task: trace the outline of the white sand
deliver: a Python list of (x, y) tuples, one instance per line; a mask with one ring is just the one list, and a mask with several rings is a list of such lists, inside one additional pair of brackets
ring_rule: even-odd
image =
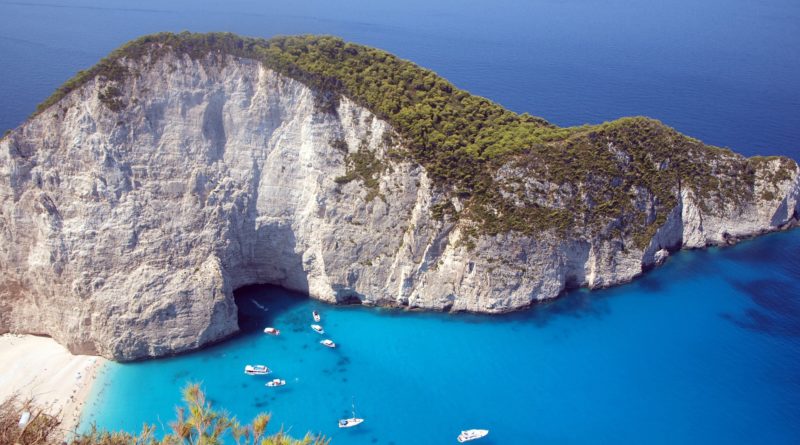
[(15, 392), (23, 399), (31, 397), (41, 406), (46, 407), (51, 414), (61, 414), (63, 421), (61, 428), (68, 431), (72, 430), (77, 426), (83, 406), (89, 394), (94, 380), (100, 368), (105, 364), (106, 360), (100, 357), (79, 355), (73, 355), (51, 338), (26, 335), (0, 334), (0, 403)]

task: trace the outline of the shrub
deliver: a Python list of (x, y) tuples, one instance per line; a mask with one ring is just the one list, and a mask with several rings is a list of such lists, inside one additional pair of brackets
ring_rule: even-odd
[[(177, 408), (177, 419), (169, 424), (170, 430), (159, 440), (155, 426), (145, 425), (139, 434), (101, 431), (93, 425), (89, 432), (77, 434), (67, 440), (70, 445), (218, 445), (232, 441), (238, 445), (328, 445), (329, 441), (323, 437), (307, 434), (302, 440), (295, 440), (281, 430), (268, 436), (266, 431), (271, 417), (267, 414), (259, 414), (248, 424), (240, 424), (236, 418), (213, 408), (198, 385), (190, 383), (183, 391), (183, 398), (185, 406)], [(5, 444), (34, 445), (62, 445), (64, 433), (59, 427), (60, 421), (59, 416), (49, 415), (29, 400), (22, 402), (17, 396), (13, 396), (0, 406), (0, 443)], [(31, 412), (31, 420), (24, 428), (20, 428), (18, 422), (23, 411)]]

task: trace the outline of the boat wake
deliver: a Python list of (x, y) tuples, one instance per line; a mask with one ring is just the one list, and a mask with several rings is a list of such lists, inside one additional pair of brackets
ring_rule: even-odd
[(265, 312), (268, 312), (269, 309), (263, 305), (259, 303), (254, 299), (251, 298), (251, 302), (260, 309)]

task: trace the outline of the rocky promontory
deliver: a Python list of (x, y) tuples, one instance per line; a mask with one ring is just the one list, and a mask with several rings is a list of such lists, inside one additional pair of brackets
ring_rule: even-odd
[(66, 84), (29, 120), (0, 139), (0, 331), (50, 335), (74, 352), (127, 360), (166, 355), (195, 348), (238, 331), (234, 289), (248, 284), (273, 283), (324, 301), (449, 311), (506, 312), (557, 296), (570, 286), (604, 287), (626, 282), (663, 261), (672, 250), (723, 244), (796, 225), (800, 208), (800, 170), (795, 160), (779, 157), (746, 157), (707, 145), (647, 118), (627, 118), (595, 126), (559, 128), (539, 118), (512, 113), (487, 100), (470, 95), (430, 72), (383, 52), (328, 37), (294, 37), (260, 40), (221, 34), (160, 34), (133, 41)]

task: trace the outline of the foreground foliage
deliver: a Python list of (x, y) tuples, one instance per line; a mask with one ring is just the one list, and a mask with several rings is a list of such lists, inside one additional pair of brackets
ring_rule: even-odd
[[(511, 230), (529, 234), (551, 230), (564, 234), (613, 238), (632, 238), (642, 248), (676, 205), (680, 190), (689, 186), (709, 208), (752, 199), (755, 169), (761, 161), (745, 158), (685, 136), (655, 120), (639, 117), (621, 119), (600, 125), (559, 128), (538, 117), (516, 114), (486, 99), (459, 89), (433, 72), (385, 52), (332, 37), (308, 36), (280, 37), (267, 40), (222, 33), (197, 34), (184, 32), (179, 34), (163, 33), (146, 36), (124, 45), (94, 67), (79, 73), (39, 106), (40, 113), (85, 82), (98, 78), (102, 85), (97, 96), (114, 112), (125, 108), (120, 80), (132, 74), (124, 61), (136, 60), (148, 63), (171, 51), (196, 60), (211, 55), (230, 55), (257, 60), (273, 70), (307, 84), (317, 93), (316, 103), (320, 111), (335, 114), (341, 95), (353, 100), (392, 124), (407, 151), (401, 153), (424, 167), (443, 197), (433, 209), (438, 218), (460, 218), (477, 223), (467, 233), (495, 234)], [(379, 196), (376, 177), (383, 167), (365, 152), (348, 157), (348, 172), (336, 182), (363, 181), (369, 190), (369, 197)], [(456, 212), (451, 199), (458, 199), (465, 211)], [(785, 160), (786, 173), (795, 166), (792, 161)], [(510, 174), (497, 175), (502, 168)], [(389, 138), (387, 146), (397, 145)]]
[[(49, 415), (29, 400), (23, 400), (14, 395), (0, 403), (0, 444), (14, 444), (25, 445), (42, 444), (49, 445), (62, 443), (57, 439), (62, 435), (59, 429), (60, 421), (57, 416)], [(19, 428), (19, 422), (23, 412), (30, 412), (30, 420), (24, 428)]]
[[(145, 424), (140, 434), (101, 431), (94, 427), (88, 433), (72, 434), (60, 428), (61, 423), (58, 416), (50, 415), (29, 400), (23, 401), (16, 397), (6, 400), (0, 407), (0, 444), (37, 445), (61, 445), (65, 443), (72, 445), (220, 445), (224, 443), (240, 445), (328, 445), (329, 441), (322, 437), (308, 434), (301, 440), (296, 440), (285, 434), (282, 430), (270, 435), (266, 432), (270, 419), (269, 414), (260, 414), (248, 424), (242, 424), (235, 418), (224, 412), (213, 409), (198, 385), (188, 385), (183, 391), (183, 395), (185, 406), (177, 408), (177, 419), (169, 424), (170, 431), (164, 433), (161, 439), (155, 427)], [(31, 419), (23, 429), (18, 424), (21, 414), (26, 411), (31, 413)]]

